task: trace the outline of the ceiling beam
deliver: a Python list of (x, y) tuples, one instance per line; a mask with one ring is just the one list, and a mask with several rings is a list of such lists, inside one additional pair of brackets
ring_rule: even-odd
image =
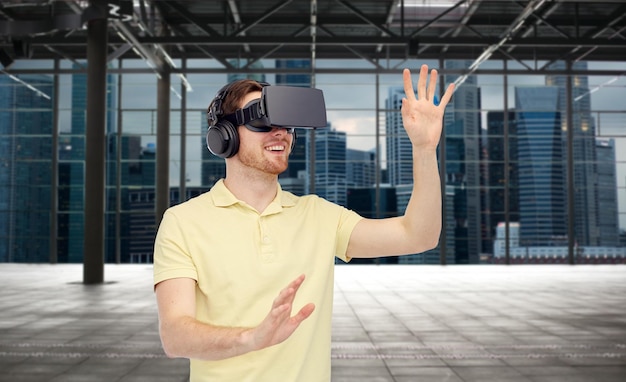
[(368, 24), (379, 30), (383, 35), (396, 38), (400, 36), (376, 22), (372, 20), (366, 15), (348, 2), (344, 0), (334, 0), (338, 3), (342, 5)]
[(162, 1), (161, 4), (164, 4), (175, 10), (177, 12), (185, 19), (190, 23), (202, 31), (206, 34), (210, 36), (220, 36), (221, 34), (204, 22), (199, 18), (188, 11), (186, 7), (180, 4), (176, 1), (168, 0), (170, 1)]
[(447, 9), (434, 18), (429, 21), (425, 24), (410, 34), (409, 38), (414, 38), (416, 37), (433, 24), (449, 13), (453, 11), (458, 7), (465, 3), (467, 1), (465, 0), (460, 0), (453, 6)]
[(505, 32), (501, 34), (498, 42), (487, 47), (478, 58), (476, 58), (472, 64), (470, 64), (468, 72), (458, 77), (455, 81), (456, 88), (463, 84), (472, 73), (476, 71), (481, 64), (488, 60), (492, 56), (494, 52), (505, 46), (509, 40), (513, 38), (524, 24), (530, 15), (542, 7), (546, 0), (531, 0), (523, 11), (518, 16), (514, 22), (508, 26)]
[[(600, 26), (591, 31), (586, 34), (586, 38), (592, 41), (597, 41), (601, 35), (615, 26), (621, 21), (626, 18), (626, 5), (623, 5), (616, 10), (611, 14), (607, 23)], [(567, 53), (563, 55), (558, 58), (549, 60), (543, 67), (545, 68), (552, 64), (560, 59), (564, 59), (572, 56), (581, 49), (585, 46), (583, 45), (575, 45), (573, 49)], [(592, 50), (596, 49), (601, 45), (597, 44), (596, 46), (592, 45), (586, 46)], [(602, 41), (610, 41), (614, 34), (607, 39), (603, 39)], [(624, 39), (620, 41), (624, 44)]]
[(280, 0), (274, 6), (267, 10), (263, 12), (263, 15), (252, 22), (230, 34), (230, 36), (239, 36), (243, 35), (247, 31), (259, 24), (264, 20), (274, 14), (282, 8), (289, 4), (293, 0)]
[[(509, 39), (480, 37), (439, 37), (420, 37), (420, 44), (439, 46), (447, 45), (467, 48), (486, 47), (502, 41), (502, 46), (514, 46), (530, 48), (554, 48), (561, 49), (571, 47), (592, 47), (616, 49), (626, 49), (626, 40), (582, 37), (569, 39), (541, 37), (524, 38), (516, 37)], [(170, 45), (174, 44), (193, 45), (229, 46), (247, 44), (262, 46), (282, 44), (287, 45), (310, 45), (310, 36), (263, 36), (219, 37), (209, 38), (197, 36), (136, 36), (132, 35), (138, 44), (157, 44)], [(405, 46), (410, 43), (409, 39), (392, 38), (379, 36), (329, 36), (317, 36), (317, 45), (330, 46), (356, 45), (373, 46), (380, 44), (391, 46)], [(66, 46), (85, 46), (84, 38), (77, 36), (64, 36), (37, 36), (30, 39), (31, 46), (53, 45), (57, 47)], [(109, 43), (119, 45), (126, 42), (117, 36), (110, 36)], [(10, 44), (0, 42), (0, 46), (9, 48)]]
[[(474, 0), (476, 1), (471, 1), (464, 14), (461, 19), (459, 26), (453, 29), (453, 30), (450, 34), (451, 37), (457, 37), (466, 26), (471, 18), (475, 13), (478, 10), (481, 0)], [(445, 45), (440, 52), (445, 53), (449, 47)]]

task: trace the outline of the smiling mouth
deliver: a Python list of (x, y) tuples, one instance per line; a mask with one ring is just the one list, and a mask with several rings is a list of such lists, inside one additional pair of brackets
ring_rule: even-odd
[(274, 146), (269, 146), (265, 147), (265, 150), (268, 151), (283, 151), (285, 150), (285, 146), (281, 145), (272, 145)]

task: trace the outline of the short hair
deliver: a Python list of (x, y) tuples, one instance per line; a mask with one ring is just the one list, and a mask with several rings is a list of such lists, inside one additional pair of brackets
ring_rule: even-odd
[[(221, 104), (221, 117), (231, 114), (242, 107), (241, 102), (246, 95), (253, 92), (262, 90), (263, 86), (257, 81), (249, 79), (242, 79), (234, 81), (227, 85), (223, 92), (225, 93)], [(213, 107), (213, 103), (217, 101), (214, 99), (209, 106), (209, 111)], [(219, 113), (219, 109), (215, 111)]]

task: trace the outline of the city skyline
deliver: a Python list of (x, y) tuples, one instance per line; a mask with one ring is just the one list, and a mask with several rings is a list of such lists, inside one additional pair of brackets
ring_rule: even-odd
[[(328, 108), (328, 118), (336, 129), (347, 133), (347, 148), (367, 151), (376, 148), (374, 134), (377, 117), (373, 111), (356, 109), (354, 105), (362, 105), (372, 108), (375, 103), (374, 76), (365, 74), (345, 74), (340, 76), (325, 74), (316, 74), (316, 87), (324, 90)], [(615, 144), (616, 150), (618, 189), (623, 190), (619, 196), (620, 211), (626, 210), (626, 138), (619, 132), (624, 128), (619, 112), (623, 112), (623, 90), (626, 86), (626, 63), (604, 62), (588, 62), (589, 70), (624, 70), (624, 76), (589, 76), (589, 92), (581, 97), (590, 99), (591, 111), (608, 111), (601, 115), (603, 122), (600, 132), (603, 136), (617, 135)], [(146, 97), (146, 94), (156, 94), (156, 77), (152, 74), (139, 74), (126, 77), (121, 100), (124, 106), (137, 111), (126, 113), (124, 125), (131, 128), (134, 120), (139, 127), (154, 122), (152, 113), (140, 113), (141, 108), (155, 108), (155, 97)], [(194, 90), (187, 96), (187, 109), (205, 110), (217, 89), (227, 82), (227, 74), (216, 74), (196, 75), (188, 75)], [(481, 89), (482, 130), (486, 130), (486, 112), (503, 110), (502, 75), (477, 75), (477, 84)], [(421, 63), (426, 63), (432, 68), (437, 66), (437, 61), (412, 59), (402, 63), (394, 63), (398, 68), (398, 75), (381, 74), (381, 101), (386, 93), (387, 87), (401, 84), (401, 69), (408, 66), (415, 74)], [(188, 143), (187, 166), (189, 186), (201, 186), (201, 167), (202, 153), (199, 148), (191, 148)], [(509, 108), (513, 102), (515, 86), (545, 86), (545, 75), (509, 75), (508, 80)], [(178, 184), (179, 176), (176, 172), (179, 146), (176, 136), (172, 136), (170, 151), (172, 156), (170, 179), (173, 186)], [(69, 129), (70, 97), (60, 97), (60, 130)], [(18, 60), (12, 65), (15, 69), (42, 68), (36, 61)], [(146, 66), (142, 60), (125, 60), (124, 68), (141, 68)], [(487, 61), (481, 65), (481, 69), (497, 69), (502, 67), (501, 61)], [(369, 68), (372, 64), (359, 60), (345, 61), (355, 68)], [(61, 95), (70, 93), (66, 79), (72, 76), (61, 76)], [(197, 60), (196, 66), (216, 67), (216, 63), (211, 60)], [(523, 70), (528, 69), (517, 62), (508, 62), (508, 70)], [(331, 67), (337, 65), (325, 62), (333, 60), (319, 60), (317, 68)], [(626, 211), (620, 214), (620, 227), (626, 230)], [(187, 115), (187, 126), (193, 126), (195, 115)], [(275, 74), (267, 74), (266, 81), (275, 84)], [(172, 92), (172, 109), (176, 109), (177, 97)], [(155, 140), (148, 136), (142, 139), (143, 144)], [(266, 66), (273, 65), (273, 60), (261, 60)], [(528, 64), (536, 67), (545, 64), (539, 61)], [(385, 157), (385, 146), (381, 145), (381, 157)], [(348, 99), (353, 106), (347, 108)], [(381, 164), (385, 169), (384, 159)], [(175, 126), (174, 118), (171, 123)], [(594, 114), (594, 118), (601, 117)]]
[[(476, 194), (470, 197), (469, 191), (476, 190), (481, 181), (477, 178), (480, 171), (478, 167), (478, 162), (482, 160), (479, 153), (480, 151), (478, 142), (481, 140), (480, 136), (484, 131), (483, 127), (488, 123), (487, 118), (481, 118), (481, 114), (476, 110), (482, 110), (480, 100), (483, 93), (478, 85), (470, 81), (467, 86), (456, 94), (456, 103), (464, 106), (459, 108), (454, 102), (447, 115), (444, 124), (447, 131), (446, 142), (449, 146), (449, 154), (458, 156), (447, 158), (448, 170), (446, 176), (452, 189), (450, 190), (446, 189), (446, 195), (452, 195), (454, 212), (458, 211), (458, 207), (454, 207), (454, 202), (466, 208), (469, 206), (476, 209), (475, 211), (466, 210), (462, 215), (454, 216), (458, 225), (460, 221), (462, 226), (457, 226), (456, 230), (457, 234), (466, 235), (466, 245), (468, 245), (467, 254), (475, 256), (485, 251), (480, 246), (486, 246), (482, 243), (481, 230), (480, 216), (482, 212), (480, 209), (480, 195)], [(349, 144), (350, 136), (342, 127), (335, 128), (335, 121), (329, 118), (329, 128), (325, 130), (320, 130), (316, 137), (316, 141), (320, 140), (316, 146), (316, 157), (319, 161), (320, 166), (316, 167), (316, 186), (319, 182), (320, 189), (315, 191), (329, 199), (344, 205), (347, 204), (347, 199), (344, 199), (347, 188), (346, 168), (345, 161), (348, 150), (354, 152), (360, 152), (365, 154), (371, 152), (371, 148), (367, 150), (362, 150), (351, 148)], [(79, 207), (78, 201), (82, 200), (82, 196), (78, 194), (72, 196), (73, 189), (72, 185), (78, 185), (81, 178), (78, 169), (71, 169), (77, 164), (71, 164), (75, 161), (80, 161), (81, 155), (81, 140), (80, 136), (84, 131), (84, 127), (80, 127), (84, 122), (84, 115), (81, 111), (85, 106), (84, 79), (84, 75), (73, 75), (72, 80), (71, 125), (71, 134), (69, 144), (72, 150), (67, 150), (59, 154), (60, 166), (66, 163), (70, 166), (63, 170), (59, 169), (60, 177), (67, 177), (69, 189), (67, 207), (74, 205), (75, 209)], [(514, 102), (510, 102), (509, 105), (513, 104), (513, 108), (508, 109), (517, 110), (527, 109), (536, 111), (542, 107), (549, 111), (554, 111), (562, 109), (562, 104), (558, 105), (563, 95), (556, 96), (563, 90), (563, 84), (545, 85), (549, 82), (559, 81), (548, 77), (544, 77), (545, 84), (539, 85), (524, 84), (524, 86), (517, 86), (512, 88), (516, 95), (529, 91), (529, 95), (516, 97)], [(126, 142), (123, 137), (121, 144), (125, 145), (132, 140), (133, 147), (147, 147), (154, 142), (150, 139), (154, 136), (142, 134), (133, 134), (131, 126), (131, 134)], [(614, 172), (608, 166), (612, 156), (604, 156), (603, 169), (604, 179), (608, 179), (610, 184), (610, 177), (616, 177), (619, 185), (620, 162), (618, 159), (613, 161)], [(384, 149), (379, 152), (381, 161), (386, 163), (385, 169), (391, 174), (396, 172), (400, 173), (402, 171), (396, 171), (394, 166), (404, 163), (406, 158), (401, 155), (396, 158), (383, 156)], [(581, 106), (578, 112), (584, 119), (579, 121), (575, 118), (574, 125), (574, 129), (581, 125), (581, 130), (588, 131), (595, 137), (595, 123), (591, 118), (589, 123), (584, 121), (585, 106)], [(388, 142), (391, 137), (401, 137), (401, 119), (394, 122), (397, 130), (390, 134), (390, 125), (383, 126), (383, 131), (386, 131)], [(601, 211), (597, 210), (598, 207), (590, 207), (586, 204), (582, 210), (587, 211), (592, 210), (594, 217), (588, 224), (591, 228), (597, 229), (593, 222), (597, 220)], [(77, 229), (79, 225), (83, 226), (77, 222), (68, 222), (69, 231), (74, 231), (77, 242), (73, 245), (68, 243), (70, 247), (78, 248), (79, 234)], [(614, 157), (619, 154), (619, 137), (607, 143), (611, 149)], [(333, 170), (333, 175), (329, 176), (330, 172), (323, 175), (325, 170), (327, 169), (326, 164), (334, 166), (336, 162), (343, 162), (343, 169)], [(325, 145), (333, 141), (337, 141), (338, 145), (333, 151), (338, 155), (329, 155), (329, 151), (325, 149)], [(201, 113), (198, 113), (198, 121), (188, 120), (188, 131), (195, 131), (194, 126), (196, 122), (205, 121)], [(111, 135), (115, 129), (112, 124), (115, 118), (112, 117), (113, 112), (109, 110), (109, 123), (106, 128)], [(592, 150), (594, 153), (601, 148), (605, 148), (608, 146), (600, 144), (594, 139), (591, 147), (585, 150)], [(537, 104), (534, 106), (522, 106), (517, 99), (532, 99)], [(397, 100), (393, 103), (387, 104), (387, 108), (395, 111), (384, 112), (388, 115), (397, 114)], [(595, 163), (595, 153), (593, 156), (585, 157), (581, 157), (576, 160), (584, 164), (590, 162)], [(390, 183), (393, 186), (402, 186), (411, 181), (407, 177), (407, 180), (391, 180)], [(612, 202), (610, 197), (603, 195), (602, 202), (605, 209), (609, 209)], [(590, 186), (584, 188), (589, 192), (593, 191), (587, 198), (587, 200), (595, 200), (599, 198), (595, 193), (595, 187), (592, 191)], [(109, 103), (114, 105), (114, 97), (116, 93), (113, 85), (109, 91)], [(207, 154), (206, 146), (202, 145), (193, 145), (200, 151), (201, 149), (203, 159), (207, 159), (206, 152)], [(555, 133), (563, 125), (563, 121), (554, 119), (553, 124)], [(20, 88), (20, 86), (13, 84), (14, 86), (5, 85), (4, 89), (18, 89), (26, 93), (27, 89)], [(459, 227), (472, 228), (475, 232), (457, 233)], [(579, 86), (581, 89), (578, 94), (584, 96), (584, 92), (590, 87), (584, 83)], [(577, 236), (582, 232), (590, 230), (584, 226), (576, 226)], [(585, 239), (583, 245), (588, 241), (593, 244), (595, 235), (592, 231), (589, 235), (590, 239)], [(471, 170), (476, 175), (469, 175), (468, 163), (474, 166)], [(558, 207), (558, 205), (564, 198), (559, 195), (560, 200), (559, 203), (552, 203), (549, 205)], [(462, 251), (458, 241), (455, 245), (456, 251)], [(338, 189), (336, 179), (341, 180), (343, 185)], [(386, 88), (390, 95), (394, 93), (393, 87)], [(401, 187), (396, 191), (399, 199), (402, 194)], [(200, 122), (200, 131), (206, 131), (206, 121), (203, 128)], [(202, 135), (200, 134), (188, 137), (193, 140)], [(478, 262), (476, 258), (466, 260), (472, 263)], [(115, 144), (111, 143), (109, 148), (115, 151)], [(473, 141), (477, 147), (466, 146)], [(211, 184), (211, 181), (202, 181), (203, 185)], [(580, 103), (577, 105), (592, 104), (586, 100), (584, 103)], [(561, 176), (565, 170), (562, 169), (557, 171)], [(387, 156), (393, 154), (393, 150), (386, 152)], [(399, 200), (398, 210), (401, 210), (401, 201)], [(178, 181), (178, 177), (175, 178), (174, 188)], [(466, 100), (477, 100), (476, 102), (470, 103)], [(578, 156), (583, 149), (578, 149), (577, 154)], [(308, 150), (309, 145), (304, 144), (305, 149)], [(459, 220), (459, 216), (462, 216), (461, 220), (465, 219), (465, 222)], [(557, 232), (555, 236), (564, 236)], [(144, 185), (149, 187), (149, 180)], [(46, 75), (41, 78), (50, 79)], [(472, 126), (470, 130), (466, 130), (468, 126)], [(461, 138), (457, 143), (453, 140)], [(584, 170), (591, 174), (592, 170)], [(306, 135), (300, 138), (306, 140)], [(370, 161), (376, 157), (369, 157)], [(106, 183), (112, 185), (111, 180)], [(522, 230), (526, 226), (522, 223)], [(334, 186), (331, 177), (335, 180)], [(27, 76), (23, 78), (36, 78)], [(546, 98), (541, 102), (541, 97)], [(398, 97), (402, 97), (401, 91)], [(457, 165), (463, 165), (457, 169)], [(78, 261), (75, 257), (72, 261)], [(199, 164), (204, 162), (200, 159)], [(587, 179), (585, 176), (580, 179)], [(80, 191), (77, 188), (73, 191)], [(41, 81), (41, 83), (46, 83), (46, 81)], [(537, 105), (542, 105), (538, 109)], [(459, 126), (459, 121), (463, 121)], [(469, 139), (465, 136), (469, 134)], [(331, 140), (327, 138), (335, 137)], [(584, 184), (589, 184), (587, 180)], [(63, 139), (64, 134), (60, 135)], [(559, 182), (563, 183), (562, 178)], [(455, 144), (461, 146), (455, 147)], [(456, 148), (451, 151), (450, 148)], [(588, 109), (593, 107), (587, 106)], [(478, 186), (470, 186), (473, 184)], [(524, 236), (523, 231), (521, 236)], [(111, 78), (109, 81), (113, 82)], [(453, 189), (457, 187), (456, 191)]]

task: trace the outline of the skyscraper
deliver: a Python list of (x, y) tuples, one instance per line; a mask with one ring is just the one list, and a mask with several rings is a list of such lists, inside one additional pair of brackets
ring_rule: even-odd
[(346, 165), (346, 171), (348, 187), (355, 188), (372, 188), (375, 184), (376, 165), (375, 158), (376, 154), (373, 150), (367, 151), (352, 149), (347, 149), (346, 156), (347, 160)]
[[(146, 253), (152, 250), (152, 241), (156, 231), (154, 213), (154, 194), (156, 178), (156, 147), (153, 142), (142, 146), (142, 138), (138, 135), (122, 135), (119, 140), (117, 133), (112, 133), (108, 135), (107, 166), (107, 213), (106, 218), (107, 228), (105, 260), (109, 262), (114, 262), (118, 259), (116, 253), (119, 249), (119, 260), (123, 263), (132, 262), (137, 253)], [(117, 189), (118, 167), (115, 157), (120, 150), (119, 177), (120, 190)], [(116, 228), (118, 224), (120, 240), (117, 240)], [(117, 205), (118, 193), (120, 205)], [(117, 213), (118, 208), (120, 212), (118, 220)]]
[[(346, 207), (347, 205), (346, 153), (346, 133), (329, 128), (317, 130), (315, 136), (315, 172), (316, 194), (330, 201)], [(310, 151), (307, 145), (307, 160), (310, 155)], [(307, 176), (307, 183), (309, 179)]]
[[(386, 143), (387, 165), (389, 179), (389, 183), (393, 186), (413, 184), (412, 157), (412, 145), (404, 128), (400, 111), (401, 107), (401, 102), (405, 95), (403, 87), (395, 86), (388, 89), (388, 96), (385, 102), (385, 108), (387, 109), (385, 126), (386, 130)], [(400, 211), (404, 210), (406, 204), (399, 203), (398, 207)]]
[[(50, 234), (50, 200), (52, 143), (51, 139), (53, 124), (52, 100), (41, 96), (25, 86), (4, 75), (0, 79), (0, 135), (3, 137), (0, 142), (0, 262), (47, 262), (49, 258)], [(46, 94), (52, 94), (53, 82), (51, 76), (37, 75), (18, 75), (19, 79), (34, 86)]]
[(597, 179), (598, 217), (599, 246), (619, 246), (619, 227), (617, 193), (615, 139), (596, 138), (596, 149), (597, 167), (596, 165)]
[[(595, 123), (591, 115), (590, 96), (578, 97), (589, 92), (588, 77), (577, 75), (572, 77), (572, 106), (573, 152), (574, 186), (576, 190), (574, 194), (574, 221), (575, 239), (578, 245), (589, 246), (600, 246), (599, 215), (596, 181), (596, 156)], [(566, 121), (567, 103), (566, 82), (569, 77), (562, 75), (548, 75), (546, 79), (547, 86), (556, 86), (559, 91), (557, 109), (561, 112), (563, 129), (562, 137), (563, 145), (566, 146)], [(572, 63), (572, 69), (579, 70), (587, 70), (587, 63), (582, 61)], [(551, 65), (549, 69), (562, 70), (566, 68), (564, 61), (557, 61)], [(563, 161), (567, 160), (567, 153), (564, 149)]]
[[(515, 111), (508, 111), (508, 152), (509, 156), (508, 169), (505, 165), (504, 112), (500, 111), (488, 111), (487, 116), (487, 155), (486, 162), (488, 167), (487, 176), (488, 209), (490, 213), (488, 231), (486, 241), (493, 242), (498, 224), (505, 221), (505, 211), (508, 206), (509, 222), (519, 222), (518, 155), (518, 136), (516, 116)], [(509, 195), (509, 205), (505, 207), (505, 194), (507, 190)], [(492, 245), (482, 248), (485, 252), (491, 250)], [(508, 170), (508, 184), (505, 176)]]
[(559, 98), (559, 87), (542, 86), (540, 87), (515, 87), (516, 116), (518, 131), (518, 156), (520, 228), (520, 245), (528, 246), (565, 245), (567, 231), (566, 206), (566, 172), (561, 134), (562, 116), (558, 110)]
[[(478, 263), (482, 248), (481, 215), (483, 207), (481, 203), (480, 184), (481, 135), (480, 130), (480, 90), (477, 85), (476, 76), (469, 76), (463, 84), (455, 90), (455, 94), (447, 105), (444, 120), (446, 151), (446, 184), (453, 187), (454, 193), (454, 207), (452, 212), (456, 221), (455, 236), (456, 243), (455, 258), (456, 263)], [(445, 69), (465, 69), (471, 65), (472, 61), (445, 60)], [(446, 84), (454, 82), (459, 75), (446, 75), (444, 80)]]

